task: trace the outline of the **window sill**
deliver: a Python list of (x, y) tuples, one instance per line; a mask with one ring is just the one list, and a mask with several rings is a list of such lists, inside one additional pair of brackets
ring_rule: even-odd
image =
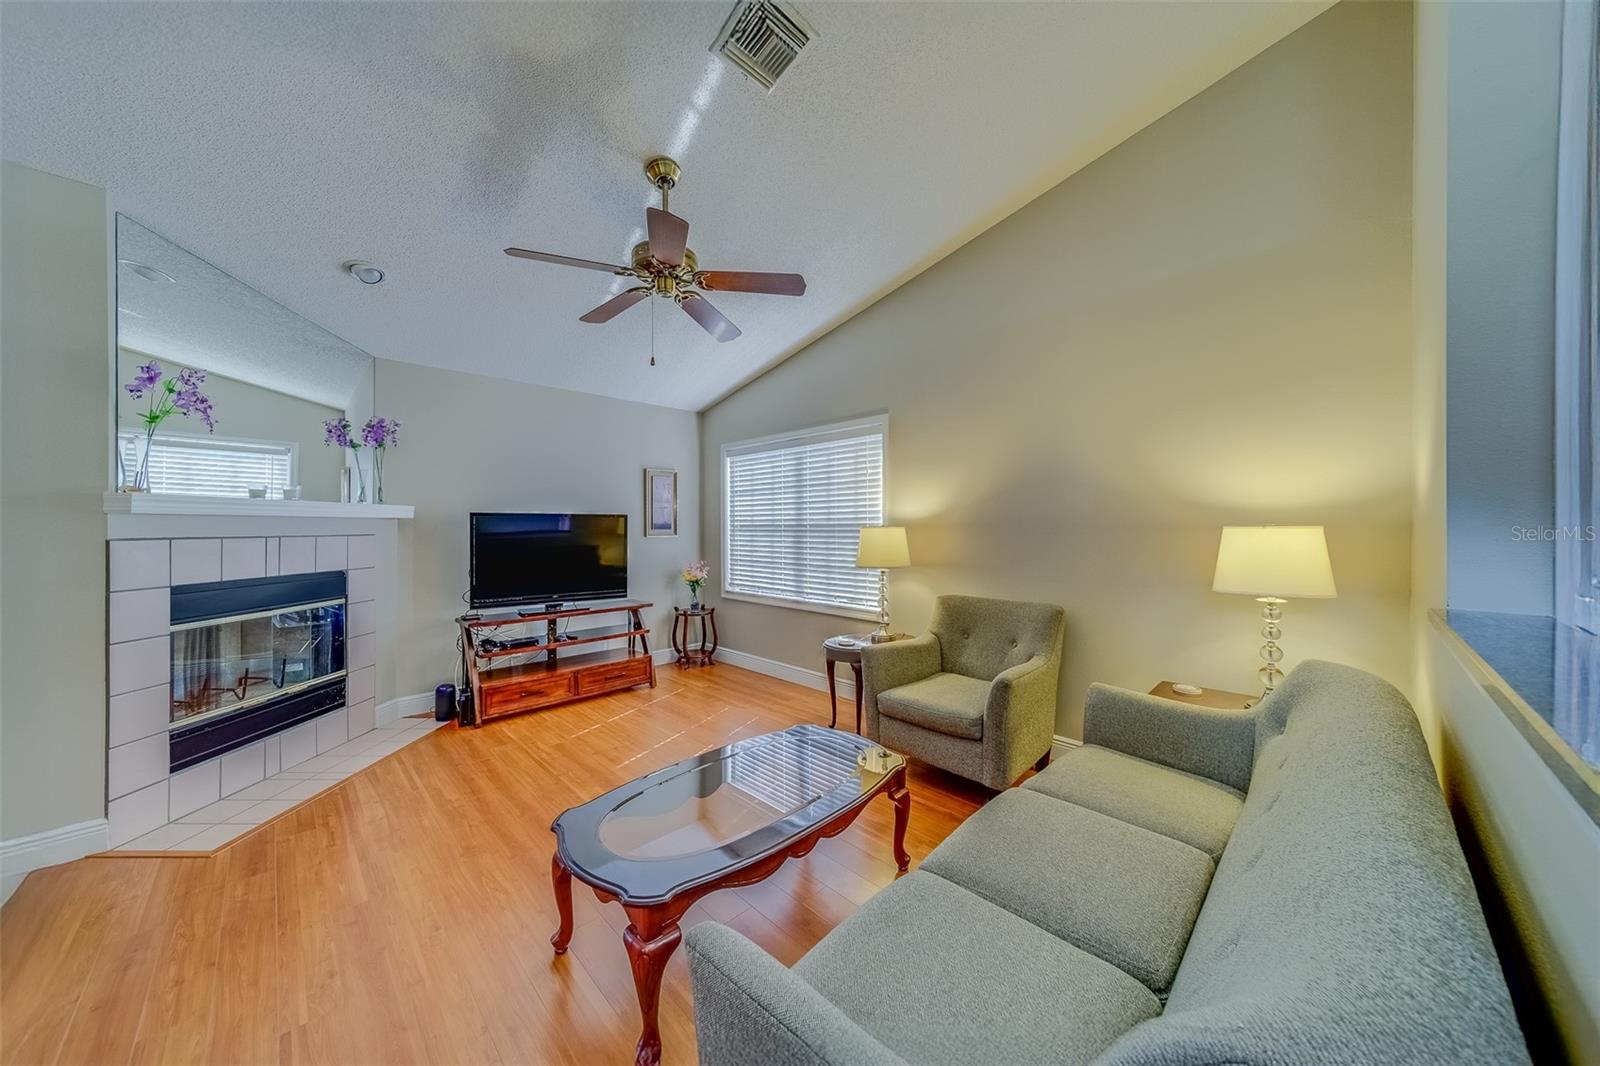
[(1591, 819), (1600, 825), (1600, 769), (1584, 756), (1600, 760), (1600, 719), (1586, 703), (1600, 687), (1600, 638), (1546, 617), (1433, 609), (1428, 615), (1449, 653), (1502, 712)]
[(854, 619), (877, 623), (879, 617), (877, 612), (775, 597), (762, 596), (745, 593), (723, 590), (721, 596), (725, 599), (801, 611), (829, 616)]

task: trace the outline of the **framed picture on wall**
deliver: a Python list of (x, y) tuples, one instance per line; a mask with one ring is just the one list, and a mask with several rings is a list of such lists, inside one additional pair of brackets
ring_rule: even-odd
[(644, 472), (645, 478), (645, 537), (670, 537), (678, 535), (678, 476), (675, 470), (660, 468), (646, 468)]

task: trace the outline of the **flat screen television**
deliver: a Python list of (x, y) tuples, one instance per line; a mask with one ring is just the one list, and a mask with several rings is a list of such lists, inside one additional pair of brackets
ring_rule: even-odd
[(627, 596), (627, 515), (621, 514), (527, 513), (474, 513), (470, 515), (471, 531), (469, 603), (476, 608), (615, 598)]

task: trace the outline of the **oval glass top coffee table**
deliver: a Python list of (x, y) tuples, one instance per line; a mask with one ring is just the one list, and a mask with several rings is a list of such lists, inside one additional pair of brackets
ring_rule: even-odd
[(587, 883), (602, 902), (619, 901), (631, 921), (623, 934), (641, 1010), (642, 1028), (635, 1059), (642, 1066), (659, 1063), (661, 1047), (656, 1015), (663, 967), (682, 937), (677, 922), (694, 901), (712, 891), (760, 882), (790, 858), (808, 854), (820, 839), (842, 833), (875, 795), (886, 794), (895, 806), (894, 857), (900, 873), (910, 866), (903, 840), (910, 810), (905, 758), (859, 736), (811, 725), (800, 725), (709, 751), (648, 774), (559, 815), (551, 827), (557, 839), (551, 867), (561, 925), (551, 939), (557, 955), (566, 951), (572, 934), (571, 878)]

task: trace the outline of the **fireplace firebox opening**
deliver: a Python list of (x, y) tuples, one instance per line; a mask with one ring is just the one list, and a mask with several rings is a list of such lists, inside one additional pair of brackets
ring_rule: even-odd
[(346, 698), (345, 626), (346, 574), (339, 571), (174, 586), (171, 591), (171, 660), (170, 769), (175, 772), (345, 706)]

